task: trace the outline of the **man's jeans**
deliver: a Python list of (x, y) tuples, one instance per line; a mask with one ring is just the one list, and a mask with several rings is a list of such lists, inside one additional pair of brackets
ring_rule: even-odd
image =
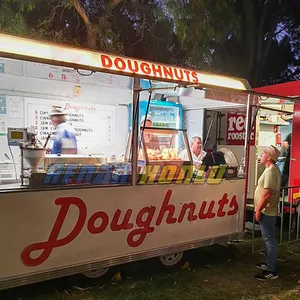
[(278, 254), (278, 247), (276, 235), (275, 226), (277, 218), (277, 216), (267, 216), (262, 213), (261, 212), (260, 220), (261, 232), (263, 240), (265, 244), (267, 255), (267, 270), (271, 272), (275, 272), (276, 271), (276, 267)]

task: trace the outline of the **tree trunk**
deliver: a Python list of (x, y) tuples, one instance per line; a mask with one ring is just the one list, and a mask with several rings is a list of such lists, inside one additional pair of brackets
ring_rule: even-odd
[(248, 56), (247, 59), (247, 78), (252, 81), (252, 74), (254, 67), (255, 69), (256, 49), (257, 37), (256, 22), (254, 6), (255, 5), (252, 0), (244, 0), (243, 3), (244, 13), (245, 19), (244, 23), (246, 36), (245, 37), (247, 48), (246, 52)]
[(87, 32), (87, 42), (86, 44), (88, 48), (95, 49), (97, 48), (97, 36), (96, 31), (93, 25), (90, 21), (83, 7), (80, 2), (80, 0), (72, 0), (73, 5), (77, 12), (82, 18), (85, 24)]
[(115, 6), (121, 2), (123, 0), (112, 0), (112, 5)]
[[(282, 11), (280, 3), (277, 3), (277, 1), (269, 0), (263, 5), (265, 6), (261, 15), (258, 29), (257, 44), (257, 59), (255, 67), (253, 70), (253, 78), (255, 85), (260, 85), (262, 82), (262, 74), (265, 67), (266, 60), (268, 56), (270, 48)], [(271, 24), (266, 24), (266, 20), (268, 15), (272, 15), (273, 16)], [(273, 8), (276, 7), (276, 9)]]
[(273, 17), (273, 23), (267, 35), (266, 41), (264, 41), (262, 36), (261, 41), (263, 41), (260, 45), (260, 59), (258, 63), (255, 72), (256, 70), (255, 77), (255, 83), (257, 84), (261, 84), (262, 74), (263, 70), (264, 70), (267, 58), (269, 54), (269, 52), (274, 35), (276, 31), (276, 28), (280, 19), (280, 15), (278, 14)]
[[(85, 24), (87, 32), (87, 42), (86, 44), (88, 48), (95, 49), (97, 48), (97, 34), (96, 29), (93, 23), (90, 22), (89, 18), (80, 1), (81, 0), (72, 0), (73, 5), (77, 12), (82, 18)], [(111, 6), (113, 7), (117, 5), (124, 0), (111, 0)]]

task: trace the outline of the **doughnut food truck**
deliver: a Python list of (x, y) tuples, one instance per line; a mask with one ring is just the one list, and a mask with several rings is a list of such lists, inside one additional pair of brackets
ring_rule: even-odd
[[(92, 278), (102, 276), (113, 266), (156, 256), (166, 267), (178, 264), (186, 250), (228, 241), (240, 237), (244, 231), (249, 149), (248, 137), (253, 121), (252, 113), (262, 100), (261, 94), (253, 92), (246, 80), (211, 74), (189, 69), (57, 44), (22, 38), (0, 33), (0, 231), (0, 290), (27, 284), (80, 273)], [(204, 129), (204, 112), (207, 108), (224, 112), (237, 112), (247, 117), (239, 123), (245, 130), (245, 141), (243, 147), (243, 159), (238, 159), (225, 145), (207, 148), (208, 139), (203, 138), (211, 129), (211, 125)], [(52, 146), (56, 130), (48, 116), (53, 107), (60, 107), (67, 116), (67, 122), (74, 130), (77, 141), (77, 154), (48, 153)], [(201, 160), (193, 160), (194, 142), (196, 136), (202, 137), (202, 148), (207, 152)], [(151, 125), (141, 121), (142, 117), (152, 120)], [(156, 146), (152, 148), (150, 140), (155, 140)], [(180, 154), (183, 150), (186, 154), (183, 159)]]

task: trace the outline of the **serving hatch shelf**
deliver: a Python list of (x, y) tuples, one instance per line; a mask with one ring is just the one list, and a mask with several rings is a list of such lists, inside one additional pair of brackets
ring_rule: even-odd
[(260, 124), (265, 125), (280, 126), (287, 126), (290, 124), (287, 122), (285, 123), (273, 122), (264, 121), (260, 121)]

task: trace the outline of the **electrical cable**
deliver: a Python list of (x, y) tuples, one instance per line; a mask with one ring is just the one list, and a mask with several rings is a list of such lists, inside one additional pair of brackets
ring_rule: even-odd
[(83, 76), (88, 77), (94, 74), (96, 72), (93, 71), (89, 71), (92, 73), (88, 74), (84, 74), (82, 73), (77, 69), (75, 69), (79, 75)]
[(11, 146), (9, 146), (9, 150), (11, 155), (14, 167), (15, 174), (16, 182), (18, 182), (18, 178), (17, 174), (16, 163), (15, 162), (13, 153), (11, 149)]
[(145, 117), (142, 130), (141, 135), (141, 139), (140, 144), (143, 138), (144, 130), (146, 126), (145, 127), (146, 123), (147, 117), (149, 111), (150, 103), (152, 95), (152, 84), (150, 80), (149, 79), (150, 86), (149, 90), (148, 88), (149, 94), (146, 110)]
[[(140, 94), (139, 92), (137, 96), (137, 101), (136, 105), (133, 110), (133, 121), (132, 132), (135, 132), (133, 131), (137, 128), (135, 128), (138, 115), (139, 104)], [(130, 155), (132, 161), (133, 149), (133, 138), (131, 142), (132, 148), (131, 146)], [(139, 149), (140, 147), (140, 142), (139, 144)], [(138, 128), (137, 129), (138, 131)]]
[[(152, 91), (148, 93), (150, 94), (149, 95), (147, 105), (145, 116), (145, 119), (143, 125), (141, 137), (141, 141), (142, 141), (144, 134), (145, 127), (148, 114), (150, 105), (150, 103), (152, 95)], [(151, 85), (151, 81), (150, 84)], [(151, 86), (149, 87), (151, 88)]]

